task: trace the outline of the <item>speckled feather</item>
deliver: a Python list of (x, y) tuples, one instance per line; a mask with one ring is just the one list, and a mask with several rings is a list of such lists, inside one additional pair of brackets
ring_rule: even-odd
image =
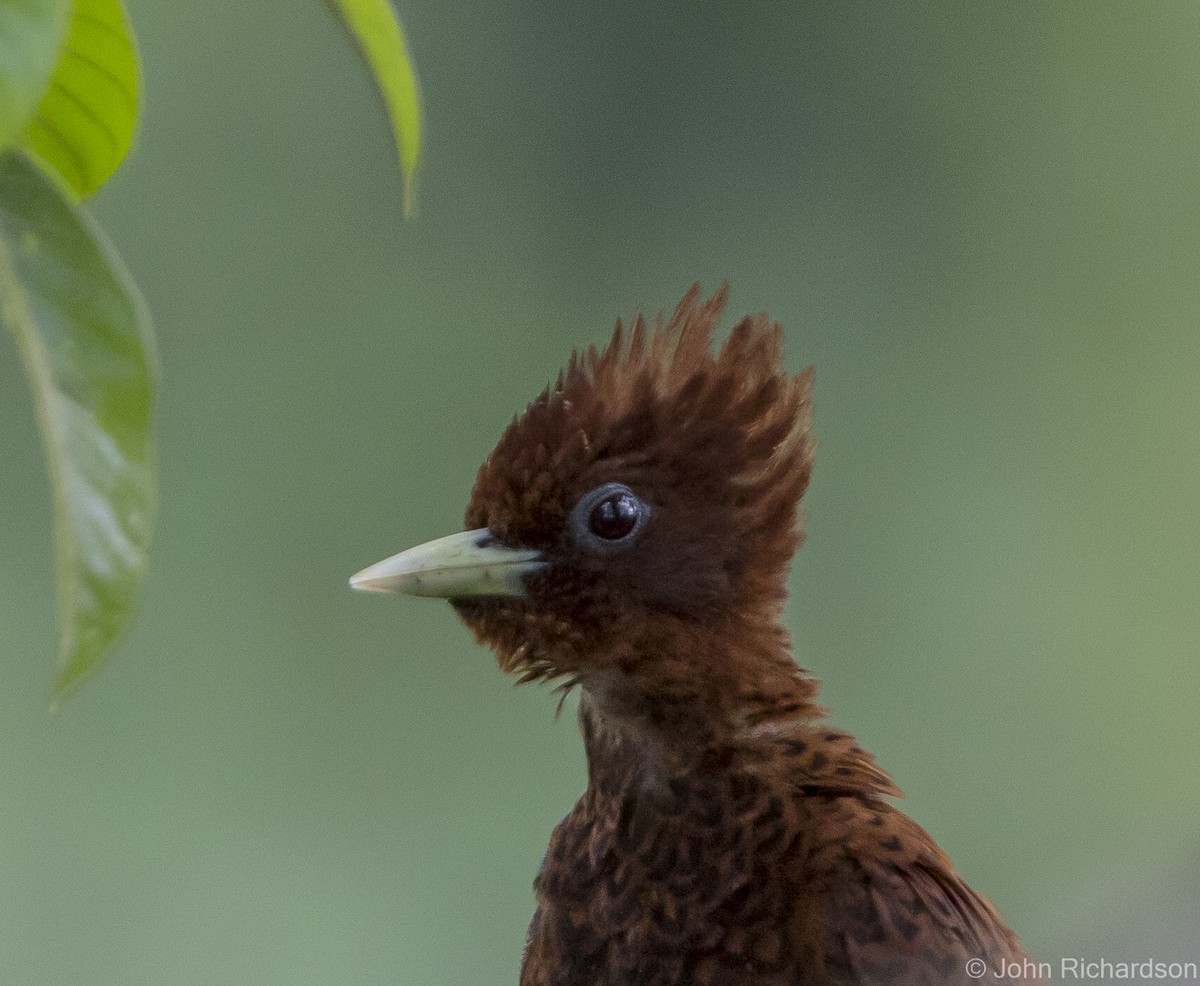
[[(751, 986), (841, 983), (967, 983), (966, 960), (1021, 961), (1026, 953), (991, 905), (965, 885), (931, 837), (890, 803), (901, 792), (851, 736), (824, 724), (815, 682), (792, 660), (789, 635), (779, 622), (791, 557), (802, 540), (797, 513), (813, 464), (811, 368), (795, 376), (782, 370), (782, 331), (764, 315), (741, 319), (715, 356), (710, 341), (727, 294), (724, 287), (702, 305), (694, 285), (669, 320), (618, 326), (608, 347), (573, 356), (560, 378), (511, 424), (480, 471), (465, 519), (506, 545), (540, 549), (551, 564), (528, 580), (527, 596), (454, 600), (455, 607), (479, 639), (496, 650), (501, 668), (524, 680), (557, 679), (581, 690), (580, 722), (590, 767), (587, 791), (555, 831), (535, 885), (538, 906), (528, 933), (521, 986)], [(624, 483), (651, 506), (650, 521), (634, 546), (620, 553), (590, 554), (573, 541), (567, 518), (580, 497), (606, 481)]]

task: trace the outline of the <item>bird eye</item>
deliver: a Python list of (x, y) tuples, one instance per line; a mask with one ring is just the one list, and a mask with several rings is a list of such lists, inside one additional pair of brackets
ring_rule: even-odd
[(571, 524), (577, 538), (603, 550), (623, 546), (631, 541), (644, 524), (649, 514), (649, 507), (627, 487), (618, 483), (607, 483), (591, 491), (582, 498), (571, 513)]
[(636, 525), (639, 517), (639, 505), (634, 497), (629, 492), (620, 492), (611, 495), (602, 500), (593, 507), (588, 520), (588, 525), (591, 532), (606, 540), (619, 540), (630, 534)]

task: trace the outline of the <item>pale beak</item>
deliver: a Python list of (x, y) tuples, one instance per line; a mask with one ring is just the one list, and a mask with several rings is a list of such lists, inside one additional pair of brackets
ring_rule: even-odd
[(496, 543), (490, 531), (484, 528), (443, 537), (409, 549), (368, 567), (349, 578), (351, 587), (363, 591), (392, 592), (417, 596), (448, 598), (475, 596), (519, 596), (525, 594), (524, 577), (546, 566), (541, 551), (506, 547)]

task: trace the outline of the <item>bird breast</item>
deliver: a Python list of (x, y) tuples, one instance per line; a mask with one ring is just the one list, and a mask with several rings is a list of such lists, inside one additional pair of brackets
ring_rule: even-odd
[[(749, 774), (686, 775), (667, 781), (668, 797), (654, 797), (643, 790), (607, 791), (595, 783), (556, 829), (535, 885), (540, 911), (531, 930), (531, 948), (551, 948), (573, 969), (560, 982), (582, 983), (739, 982), (752, 970), (757, 984), (768, 982), (798, 956), (782, 939), (780, 918), (793, 896), (782, 861), (797, 851), (801, 828), (797, 807)], [(739, 974), (730, 979), (720, 971)]]

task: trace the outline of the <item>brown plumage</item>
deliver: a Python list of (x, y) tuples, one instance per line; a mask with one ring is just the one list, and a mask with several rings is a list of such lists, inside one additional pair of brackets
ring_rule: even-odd
[(465, 517), (471, 532), (403, 553), (355, 576), (357, 587), (446, 596), (479, 640), (496, 650), (501, 668), (525, 681), (554, 679), (580, 690), (579, 717), (588, 757), (588, 789), (555, 831), (535, 885), (537, 908), (529, 930), (521, 975), (522, 986), (710, 986), (851, 983), (969, 983), (968, 959), (982, 959), (989, 973), (1027, 957), (990, 903), (965, 885), (931, 837), (890, 803), (899, 790), (851, 736), (824, 723), (815, 681), (792, 661), (789, 635), (779, 622), (789, 561), (801, 541), (796, 515), (813, 463), (811, 368), (794, 377), (781, 371), (781, 329), (764, 315), (740, 320), (715, 357), (709, 347), (726, 289), (700, 305), (694, 285), (667, 322), (618, 327), (608, 348), (574, 356), (558, 381), (509, 426), (479, 474)]

